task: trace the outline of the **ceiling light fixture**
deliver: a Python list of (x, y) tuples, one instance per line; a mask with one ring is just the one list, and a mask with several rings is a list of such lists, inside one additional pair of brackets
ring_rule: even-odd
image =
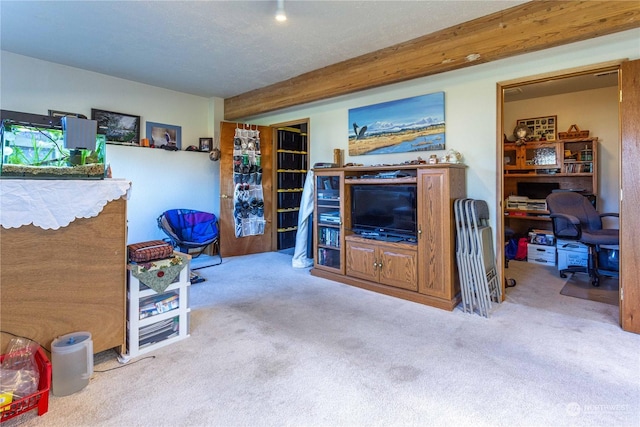
[(279, 22), (283, 22), (287, 20), (287, 18), (286, 14), (284, 10), (284, 0), (277, 0), (277, 8), (275, 16), (275, 19)]

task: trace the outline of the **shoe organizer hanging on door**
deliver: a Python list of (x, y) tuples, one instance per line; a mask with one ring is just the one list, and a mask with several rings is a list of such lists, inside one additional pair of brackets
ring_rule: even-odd
[(241, 127), (236, 127), (234, 139), (233, 167), (234, 189), (234, 210), (235, 234), (236, 238), (248, 236), (264, 234), (265, 223), (264, 214), (264, 203), (262, 183), (262, 174), (259, 130), (245, 126)]

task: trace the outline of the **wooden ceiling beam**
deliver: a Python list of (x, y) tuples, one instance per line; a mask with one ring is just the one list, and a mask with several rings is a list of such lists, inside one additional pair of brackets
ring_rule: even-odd
[(224, 116), (226, 120), (236, 120), (316, 101), (467, 67), (618, 32), (640, 27), (640, 3), (636, 1), (532, 1), (517, 6), (399, 44), (303, 74), (287, 80), (229, 98), (224, 100)]

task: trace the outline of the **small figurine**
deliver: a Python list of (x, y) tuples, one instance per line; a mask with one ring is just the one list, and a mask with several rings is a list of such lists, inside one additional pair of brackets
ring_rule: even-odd
[(447, 163), (451, 163), (455, 164), (462, 163), (462, 157), (463, 157), (461, 153), (453, 149), (450, 149), (444, 157), (444, 161)]

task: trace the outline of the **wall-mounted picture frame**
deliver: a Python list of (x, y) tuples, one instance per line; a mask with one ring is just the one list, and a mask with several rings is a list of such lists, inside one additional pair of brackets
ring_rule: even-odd
[(91, 119), (96, 120), (98, 127), (98, 133), (106, 135), (106, 142), (111, 144), (128, 145), (139, 145), (140, 137), (140, 131), (141, 121), (140, 116), (121, 113), (91, 108)]
[(203, 138), (199, 138), (199, 150), (202, 151), (206, 152), (210, 151), (213, 143), (213, 138), (207, 137)]
[(445, 150), (445, 100), (444, 91), (350, 109), (348, 113), (348, 148), (350, 156), (377, 154), (386, 154), (407, 152)]
[(172, 125), (154, 122), (146, 122), (146, 137), (149, 141), (150, 146), (156, 148), (168, 148), (180, 150), (181, 148), (181, 127), (179, 126)]
[(84, 114), (67, 112), (57, 110), (53, 110), (49, 109), (48, 111), (48, 115), (54, 117), (73, 117), (85, 119), (87, 118)]
[(557, 116), (548, 116), (544, 117), (541, 117), (522, 119), (517, 120), (516, 126), (523, 125), (527, 126), (531, 131), (529, 137), (534, 140), (549, 141), (555, 141), (557, 137)]

